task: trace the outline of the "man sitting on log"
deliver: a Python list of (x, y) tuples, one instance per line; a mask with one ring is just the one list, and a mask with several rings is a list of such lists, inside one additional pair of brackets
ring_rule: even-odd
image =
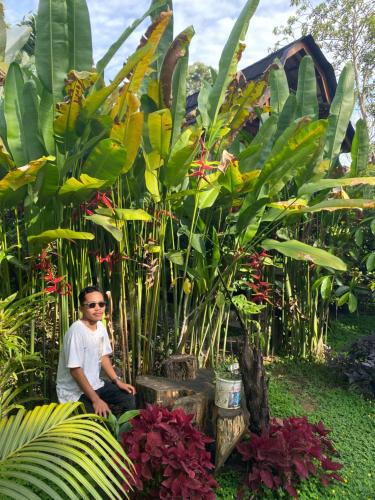
[[(106, 306), (102, 292), (96, 286), (88, 286), (81, 291), (79, 295), (80, 308), (82, 318), (73, 323), (65, 334), (63, 344), (60, 353), (57, 377), (57, 395), (60, 403), (71, 401), (82, 401), (88, 413), (95, 413), (101, 416), (107, 416), (111, 411), (109, 405), (115, 405), (121, 408), (121, 412), (128, 410), (135, 409), (135, 388), (121, 380), (117, 375), (113, 367), (109, 356), (112, 351), (107, 331), (101, 320)], [(101, 366), (110, 381), (103, 381), (100, 377)]]

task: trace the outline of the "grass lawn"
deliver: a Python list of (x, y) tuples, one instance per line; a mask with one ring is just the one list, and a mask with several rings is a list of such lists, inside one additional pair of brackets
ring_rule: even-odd
[[(330, 436), (340, 454), (338, 460), (345, 465), (341, 472), (346, 483), (336, 482), (327, 488), (323, 488), (317, 481), (310, 481), (302, 484), (299, 490), (299, 499), (322, 499), (375, 500), (375, 400), (365, 400), (361, 395), (351, 392), (337, 381), (333, 373), (323, 365), (300, 361), (280, 360), (268, 367), (270, 378), (269, 396), (272, 415), (280, 417), (307, 415), (314, 422), (321, 420), (332, 430)], [(335, 350), (341, 349), (357, 337), (368, 334), (375, 330), (375, 318), (363, 316), (363, 317), (349, 316), (331, 323), (329, 342)], [(218, 499), (236, 499), (236, 486), (240, 478), (233, 471), (225, 471), (217, 477), (221, 487), (217, 494)], [(266, 494), (259, 498), (287, 498), (287, 495)]]

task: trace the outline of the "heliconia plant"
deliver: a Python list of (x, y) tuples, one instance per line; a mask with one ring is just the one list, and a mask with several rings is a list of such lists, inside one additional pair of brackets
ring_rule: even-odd
[[(345, 269), (345, 263), (327, 250), (303, 240), (297, 230), (280, 241), (275, 231), (296, 220), (303, 224), (319, 212), (375, 207), (373, 199), (328, 199), (330, 189), (341, 186), (343, 180), (330, 178), (350, 116), (353, 97), (352, 69), (348, 65), (341, 77), (328, 120), (318, 118), (316, 88), (311, 57), (301, 63), (297, 95), (290, 95), (283, 69), (272, 70), (269, 81), (245, 82), (235, 74), (244, 48), (242, 42), (259, 1), (247, 0), (224, 47), (214, 84), (202, 83), (194, 120), (185, 120), (187, 65), (193, 30), (190, 26), (173, 38), (172, 2), (153, 1), (147, 12), (124, 31), (95, 67), (93, 61), (90, 22), (85, 0), (54, 2), (40, 0), (38, 8), (34, 72), (26, 72), (16, 61), (10, 65), (6, 77), (0, 123), (0, 170), (1, 268), (6, 278), (1, 285), (3, 297), (16, 289), (28, 292), (44, 290), (44, 315), (53, 314), (53, 346), (57, 349), (70, 321), (77, 317), (76, 291), (93, 281), (112, 293), (116, 326), (116, 344), (120, 347), (124, 375), (133, 381), (136, 375), (153, 371), (160, 357), (172, 352), (189, 352), (197, 355), (202, 365), (215, 364), (227, 332), (231, 304), (224, 288), (232, 291), (239, 267), (249, 254), (264, 249), (284, 255), (286, 259), (303, 259), (301, 266), (316, 265), (326, 274)], [(152, 22), (135, 52), (130, 55), (109, 84), (104, 75), (110, 60), (140, 23), (149, 15)], [(241, 132), (249, 116), (260, 116), (260, 128), (254, 138)], [(355, 145), (352, 174), (362, 173), (364, 160)], [(297, 351), (314, 352), (321, 341), (319, 334)], [(371, 184), (373, 177), (345, 177), (345, 182)], [(41, 256), (49, 262), (51, 273), (38, 267)], [(263, 98), (266, 87), (270, 86), (270, 107)], [(31, 337), (35, 343), (39, 334), (34, 323)], [(55, 351), (51, 349), (49, 364), (53, 367)]]

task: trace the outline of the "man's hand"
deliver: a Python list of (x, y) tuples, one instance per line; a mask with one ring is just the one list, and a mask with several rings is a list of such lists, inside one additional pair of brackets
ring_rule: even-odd
[(136, 393), (136, 391), (135, 387), (120, 380), (116, 380), (116, 384), (118, 387), (120, 389), (133, 395), (137, 394)]
[(111, 411), (109, 407), (106, 402), (99, 398), (92, 401), (92, 402), (94, 410), (96, 414), (103, 417), (107, 417), (110, 412), (111, 414)]

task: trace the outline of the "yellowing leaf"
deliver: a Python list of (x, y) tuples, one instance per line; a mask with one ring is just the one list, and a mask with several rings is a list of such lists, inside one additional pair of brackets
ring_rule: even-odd
[(28, 240), (30, 243), (39, 241), (45, 243), (53, 241), (57, 239), (80, 240), (90, 240), (94, 239), (94, 235), (92, 233), (84, 232), (79, 232), (68, 229), (57, 228), (57, 229), (48, 230), (41, 233), (37, 235), (28, 236)]
[(184, 293), (187, 295), (189, 295), (191, 293), (192, 285), (189, 279), (187, 277), (184, 281), (183, 288)]

